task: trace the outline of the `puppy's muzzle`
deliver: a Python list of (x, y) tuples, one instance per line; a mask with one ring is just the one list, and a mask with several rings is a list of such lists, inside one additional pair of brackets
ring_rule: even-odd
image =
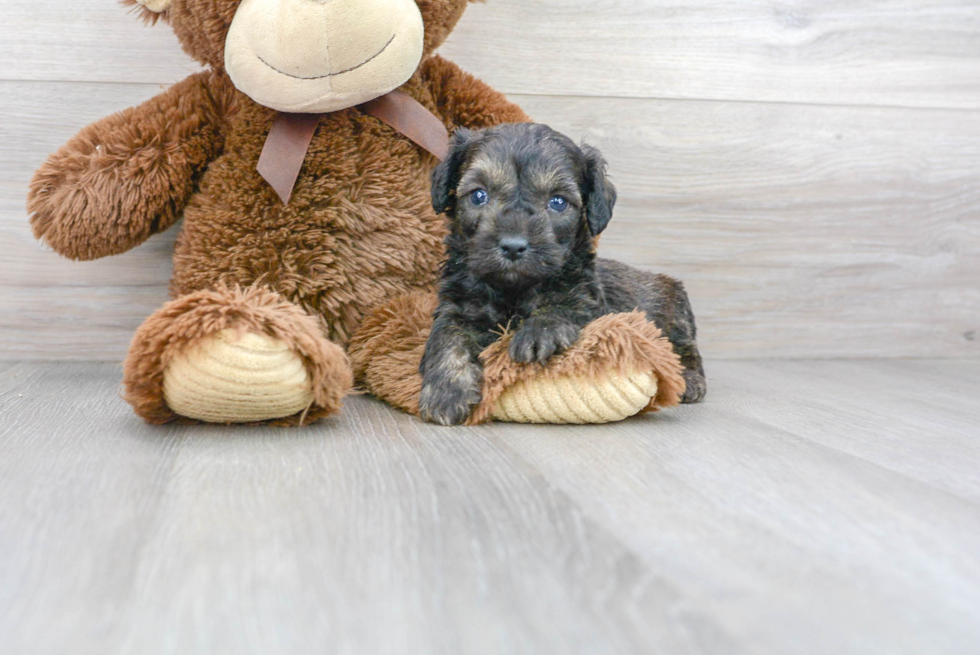
[(516, 261), (524, 256), (528, 250), (529, 244), (526, 238), (518, 236), (505, 236), (498, 241), (498, 245), (503, 256), (511, 261)]

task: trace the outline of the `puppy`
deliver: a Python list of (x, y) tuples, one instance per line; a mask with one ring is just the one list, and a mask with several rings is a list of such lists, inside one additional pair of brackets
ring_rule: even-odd
[(606, 176), (604, 159), (594, 147), (579, 147), (567, 137), (541, 124), (508, 124), (480, 131), (457, 130), (453, 136), (448, 157), (433, 172), (432, 199), (435, 210), (449, 217), (450, 231), (434, 322), (420, 367), (423, 380), (418, 412), (424, 420), (446, 425), (463, 423), (481, 398), (482, 370), (478, 354), (499, 337), (502, 325), (515, 329), (508, 353), (514, 361), (542, 363), (574, 343), (584, 325), (604, 314), (642, 309), (670, 340), (682, 363), (687, 386), (682, 402), (697, 402), (705, 395), (706, 386), (691, 307), (681, 283), (665, 275), (652, 275), (616, 262), (596, 258), (594, 241), (610, 221), (617, 194)]

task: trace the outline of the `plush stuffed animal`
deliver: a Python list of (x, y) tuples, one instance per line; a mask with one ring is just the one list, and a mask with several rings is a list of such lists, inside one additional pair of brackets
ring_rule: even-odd
[[(370, 310), (412, 290), (431, 289), (443, 252), (444, 223), (431, 208), (428, 180), (449, 130), (528, 120), (518, 106), (434, 53), (464, 12), (467, 0), (130, 0), (148, 21), (168, 21), (187, 53), (207, 67), (146, 102), (91, 124), (47, 160), (32, 180), (28, 203), (34, 233), (62, 255), (81, 261), (125, 252), (184, 218), (176, 246), (170, 301), (148, 318), (135, 334), (124, 368), (125, 397), (148, 422), (189, 421), (303, 424), (335, 412), (354, 382), (346, 346)], [(391, 353), (377, 349), (362, 369), (389, 368)], [(590, 364), (593, 370), (618, 368), (599, 359)]]

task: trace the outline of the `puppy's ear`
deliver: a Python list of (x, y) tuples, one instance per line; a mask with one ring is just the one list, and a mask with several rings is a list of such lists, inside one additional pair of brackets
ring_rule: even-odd
[(583, 144), (582, 149), (586, 159), (586, 166), (584, 174), (584, 182), (583, 197), (589, 229), (592, 236), (596, 236), (604, 230), (611, 219), (613, 208), (616, 202), (617, 194), (614, 186), (606, 176), (606, 161), (596, 148)]
[(456, 189), (459, 183), (463, 166), (466, 160), (468, 150), (478, 138), (477, 132), (464, 128), (457, 128), (450, 139), (448, 155), (432, 172), (431, 196), (433, 208), (437, 214), (444, 213), (451, 217), (455, 217), (456, 197)]

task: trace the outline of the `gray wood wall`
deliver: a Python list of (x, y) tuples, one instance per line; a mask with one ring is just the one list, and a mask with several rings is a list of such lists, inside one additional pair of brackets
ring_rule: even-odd
[[(620, 192), (621, 203), (601, 245), (603, 255), (683, 278), (692, 296), (706, 357), (977, 357), (980, 353), (980, 0), (711, 1), (707, 0), (491, 0), (472, 6), (442, 52), (525, 107), (533, 117), (603, 149)], [(125, 255), (85, 264), (66, 261), (32, 240), (23, 201), (31, 174), (44, 158), (88, 122), (146, 99), (198, 68), (182, 52), (167, 26), (144, 27), (113, 0), (1, 0), (0, 28), (0, 359), (122, 359), (134, 328), (165, 300), (174, 230)]]

